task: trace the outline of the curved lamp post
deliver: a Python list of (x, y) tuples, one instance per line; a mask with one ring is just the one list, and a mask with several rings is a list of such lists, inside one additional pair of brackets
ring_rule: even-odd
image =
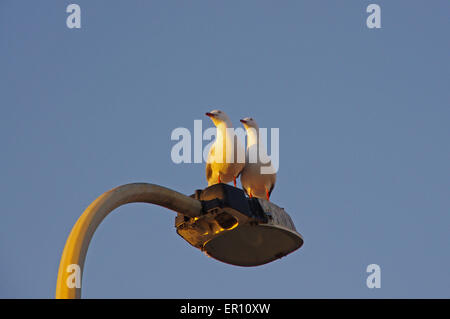
[(134, 183), (120, 186), (104, 193), (93, 202), (81, 215), (74, 226), (66, 242), (61, 259), (58, 273), (56, 289), (56, 299), (73, 299), (81, 297), (81, 287), (70, 285), (72, 265), (78, 265), (81, 279), (88, 246), (95, 231), (103, 219), (116, 208), (124, 204), (140, 202), (154, 204), (165, 207), (178, 213), (175, 223), (177, 233), (192, 245), (204, 251), (212, 257), (224, 262), (241, 266), (254, 266), (263, 264), (282, 257), (299, 248), (303, 243), (302, 237), (297, 233), (290, 217), (283, 209), (271, 203), (261, 199), (247, 199), (242, 190), (223, 184), (214, 185), (196, 193), (196, 198), (187, 196), (173, 190), (158, 185), (143, 183)]

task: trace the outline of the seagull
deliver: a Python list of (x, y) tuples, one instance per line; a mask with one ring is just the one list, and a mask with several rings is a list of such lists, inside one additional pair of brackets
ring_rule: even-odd
[[(216, 139), (209, 152), (206, 167), (206, 178), (208, 182), (208, 186), (219, 183), (228, 183), (232, 181), (234, 182), (234, 186), (236, 187), (236, 180), (245, 165), (245, 148), (236, 137), (230, 120), (226, 113), (220, 110), (215, 110), (206, 113), (206, 116), (210, 117), (217, 129), (216, 134)], [(227, 144), (230, 151), (230, 154), (227, 154)], [(231, 151), (233, 151), (234, 157), (231, 159)], [(230, 147), (234, 145), (234, 150)]]
[[(269, 159), (266, 149), (259, 140), (259, 126), (253, 118), (248, 117), (240, 120), (246, 129), (247, 135), (246, 164), (241, 174), (241, 183), (244, 190), (250, 198), (254, 197), (261, 198), (265, 198), (269, 200), (272, 191), (275, 185), (276, 179), (276, 174), (273, 169), (271, 162), (262, 163), (261, 158)], [(274, 173), (266, 174), (261, 174), (261, 167), (270, 167), (270, 171)]]

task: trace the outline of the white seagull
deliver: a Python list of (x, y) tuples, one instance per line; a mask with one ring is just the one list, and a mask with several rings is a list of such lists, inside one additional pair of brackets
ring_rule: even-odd
[[(241, 183), (244, 190), (248, 195), (250, 197), (265, 198), (268, 200), (275, 185), (276, 179), (276, 174), (271, 163), (265, 160), (266, 163), (262, 163), (261, 158), (269, 159), (266, 148), (259, 140), (259, 126), (253, 118), (248, 117), (240, 120), (243, 124), (246, 130), (247, 134), (246, 164), (241, 174)], [(270, 171), (275, 172), (268, 174), (261, 174), (261, 168), (262, 167), (270, 167)]]
[[(232, 181), (234, 182), (234, 186), (236, 187), (236, 180), (245, 165), (245, 148), (235, 136), (231, 121), (224, 111), (214, 110), (205, 114), (211, 118), (217, 129), (216, 134), (216, 138), (209, 152), (206, 167), (206, 178), (208, 182), (208, 186), (219, 183), (228, 183)], [(234, 149), (230, 148), (234, 145)], [(226, 154), (228, 150), (230, 154)]]

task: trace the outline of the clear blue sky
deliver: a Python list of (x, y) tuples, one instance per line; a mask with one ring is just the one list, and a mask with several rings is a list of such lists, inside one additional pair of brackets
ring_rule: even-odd
[[(253, 116), (262, 127), (280, 127), (280, 169), (272, 200), (289, 211), (306, 244), (301, 249), (278, 261), (257, 268), (242, 268), (223, 264), (204, 255), (175, 234), (174, 212), (144, 204), (125, 205), (107, 217), (95, 233), (87, 257), (83, 283), (84, 298), (292, 298), (327, 297), (331, 298), (450, 297), (450, 124), (450, 1), (112, 1), (75, 1), (82, 9), (82, 28), (78, 30), (66, 28), (66, 1), (0, 1), (0, 298), (53, 298), (60, 255), (71, 228), (84, 209), (100, 194), (118, 185), (133, 182), (156, 183), (188, 194), (206, 186), (203, 164), (172, 164), (170, 133), (176, 127), (192, 128), (194, 119), (203, 119), (204, 128), (213, 125), (203, 114), (213, 108), (223, 108), (237, 125), (240, 117)], [(366, 28), (366, 6), (373, 2), (381, 6), (382, 30)], [(381, 265), (381, 289), (366, 288), (366, 266), (373, 263)]]

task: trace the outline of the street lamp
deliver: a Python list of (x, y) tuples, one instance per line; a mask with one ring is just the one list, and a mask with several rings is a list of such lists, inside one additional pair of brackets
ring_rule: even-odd
[(225, 263), (242, 266), (254, 266), (261, 265), (282, 257), (301, 247), (303, 243), (303, 239), (296, 229), (289, 215), (281, 208), (263, 199), (246, 198), (242, 190), (225, 184), (218, 184), (210, 186), (203, 190), (197, 190), (194, 195), (190, 197), (164, 187), (152, 184), (142, 183), (134, 183), (120, 186), (101, 195), (84, 211), (74, 226), (66, 242), (61, 259), (58, 273), (56, 289), (56, 299), (72, 299), (81, 297), (81, 286), (77, 287), (68, 284), (71, 274), (70, 270), (72, 265), (78, 266), (82, 275), (85, 258), (89, 244), (94, 233), (101, 221), (112, 211), (116, 208), (127, 203), (144, 202), (165, 207), (178, 213), (175, 222), (177, 233), (192, 245), (200, 249), (210, 256)]

